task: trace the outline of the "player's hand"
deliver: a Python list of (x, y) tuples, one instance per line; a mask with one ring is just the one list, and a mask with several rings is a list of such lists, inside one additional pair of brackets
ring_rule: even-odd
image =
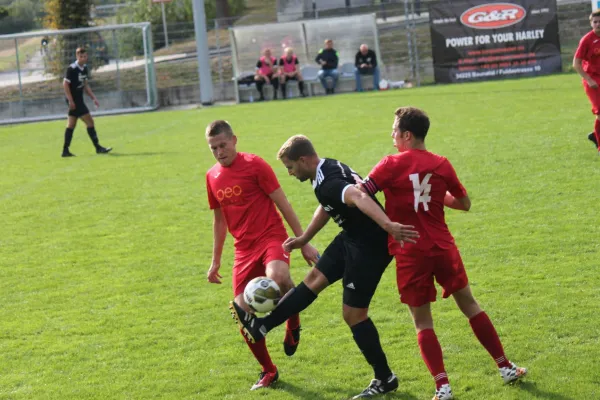
[(368, 68), (368, 65), (363, 63), (363, 65), (362, 63), (360, 67), (361, 69)]
[(269, 78), (270, 77), (264, 76), (265, 82), (266, 84), (270, 84), (271, 82)]
[(219, 274), (220, 264), (216, 263), (213, 262), (207, 273), (207, 279), (209, 283), (221, 284), (223, 282), (219, 279), (223, 277)]
[(310, 244), (306, 244), (301, 248), (301, 252), (303, 257), (308, 264), (308, 265), (312, 267), (313, 265), (317, 263), (317, 262), (320, 257), (318, 250), (311, 245)]
[(98, 101), (95, 97), (93, 100), (93, 102), (96, 108), (99, 108), (100, 106), (99, 102)]
[(588, 79), (587, 82), (589, 87), (592, 88), (598, 88), (598, 85), (594, 79)]
[(69, 109), (71, 110), (75, 110), (76, 108), (76, 106), (74, 102), (73, 101), (69, 101)]
[(287, 239), (285, 241), (282, 245), (284, 251), (288, 252), (288, 253), (295, 249), (297, 249), (301, 248), (307, 244), (308, 242), (301, 236), (299, 237), (290, 237)]
[(414, 230), (414, 226), (410, 225), (403, 225), (399, 223), (392, 222), (385, 230), (397, 241), (403, 246), (405, 242), (412, 243), (414, 244), (419, 237), (418, 231)]

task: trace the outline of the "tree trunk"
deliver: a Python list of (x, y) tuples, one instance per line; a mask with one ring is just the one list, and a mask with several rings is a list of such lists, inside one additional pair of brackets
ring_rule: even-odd
[(229, 4), (228, 5), (228, 0), (216, 0), (216, 17), (219, 21), (218, 22), (220, 27), (227, 27), (231, 25)]

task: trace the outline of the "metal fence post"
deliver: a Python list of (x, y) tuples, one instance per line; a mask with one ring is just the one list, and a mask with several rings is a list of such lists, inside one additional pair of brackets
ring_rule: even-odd
[(220, 33), (219, 28), (220, 30), (218, 19), (214, 19), (214, 29), (216, 36), (215, 45), (218, 57), (219, 84), (221, 88), (221, 94), (224, 100), (225, 96), (225, 91), (223, 79), (223, 68), (222, 53), (220, 47)]
[[(404, 9), (405, 25), (407, 40), (407, 44), (409, 60), (409, 67), (412, 74), (413, 71), (413, 60), (412, 41), (409, 22), (409, 14), (410, 12), (409, 7), (408, 0), (404, 0)], [(414, 79), (414, 76), (410, 77)]]
[(165, 42), (165, 47), (167, 48), (169, 47), (168, 32), (166, 18), (165, 8), (165, 4), (164, 0), (161, 4), (162, 17), (163, 27)]
[(114, 29), (112, 32), (113, 45), (115, 50), (114, 51), (115, 60), (116, 64), (116, 70), (117, 90), (121, 92), (121, 82), (120, 75), (119, 62), (120, 54), (119, 49), (118, 42), (116, 38), (116, 32)]
[(417, 11), (420, 16), (420, 0), (411, 0), (411, 41), (413, 45), (415, 79), (416, 79), (417, 86), (420, 86), (420, 67), (418, 47), (418, 39), (416, 31), (415, 14), (415, 3), (416, 1), (419, 8)]
[(21, 113), (24, 118), (25, 115), (25, 111), (23, 103), (23, 92), (22, 87), (21, 72), (19, 56), (18, 41), (17, 37), (14, 39), (15, 47), (16, 60), (17, 66), (17, 70), (19, 86), (19, 91), (20, 103)]

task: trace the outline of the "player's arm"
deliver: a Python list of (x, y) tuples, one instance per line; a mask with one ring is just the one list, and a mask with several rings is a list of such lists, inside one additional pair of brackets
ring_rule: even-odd
[(65, 95), (69, 103), (69, 107), (72, 109), (76, 108), (75, 107), (74, 101), (71, 92), (70, 87), (71, 77), (70, 68), (69, 68), (66, 73), (65, 77), (63, 81), (63, 87)]
[(300, 236), (304, 233), (298, 218), (281, 187), (270, 194), (269, 196), (273, 201), (290, 227), (295, 236)]
[(84, 85), (84, 89), (87, 95), (91, 98), (94, 103), (96, 107), (99, 107), (99, 103), (90, 86), (87, 81), (86, 82)]
[[(296, 237), (301, 237), (304, 233), (298, 218), (281, 187), (272, 192), (269, 196), (274, 202), (293, 232)], [(309, 265), (316, 263), (319, 257), (318, 252), (315, 248), (307, 243), (311, 240), (309, 239), (302, 245), (302, 254)]]
[(465, 211), (469, 211), (471, 207), (471, 203), (470, 199), (468, 195), (464, 197), (458, 198), (454, 196), (449, 192), (447, 192), (444, 199), (444, 206), (454, 209), (459, 210)]
[(405, 242), (416, 243), (415, 239), (419, 237), (418, 231), (413, 230), (414, 226), (408, 225), (403, 225), (398, 223), (392, 222), (378, 204), (368, 195), (352, 185), (347, 185), (344, 190), (342, 196), (344, 203), (350, 206), (359, 208), (362, 212), (368, 216), (393, 237), (401, 243)]
[(590, 87), (594, 88), (598, 87), (597, 83), (594, 81), (588, 73), (584, 71), (582, 62), (585, 57), (588, 50), (587, 42), (584, 37), (580, 42), (576, 51), (574, 55), (573, 62), (573, 67), (582, 78), (587, 82)]
[(315, 211), (312, 219), (304, 233), (295, 238), (289, 238), (285, 241), (283, 246), (285, 250), (289, 252), (294, 249), (299, 248), (303, 246), (313, 239), (316, 234), (326, 225), (330, 218), (329, 214), (325, 211), (320, 204)]
[(213, 218), (213, 249), (211, 266), (207, 274), (207, 278), (210, 283), (215, 283), (220, 284), (222, 276), (218, 273), (221, 265), (221, 258), (226, 237), (227, 231), (227, 225), (220, 208), (215, 208)]
[(440, 165), (438, 172), (443, 178), (447, 184), (448, 189), (444, 198), (444, 206), (454, 209), (465, 211), (469, 211), (471, 207), (471, 202), (466, 190), (460, 181), (452, 164), (447, 160)]

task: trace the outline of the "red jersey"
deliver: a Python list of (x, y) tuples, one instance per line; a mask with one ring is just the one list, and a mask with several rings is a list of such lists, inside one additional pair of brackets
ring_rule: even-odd
[(436, 246), (443, 249), (451, 248), (454, 244), (454, 240), (446, 224), (444, 214), (444, 199), (447, 191), (457, 198), (461, 198), (467, 195), (466, 191), (460, 182), (453, 167), (446, 158), (426, 151), (414, 149), (397, 154), (385, 157), (372, 170), (365, 181), (364, 187), (372, 194), (378, 191), (383, 191), (385, 195), (385, 207), (386, 213), (392, 221), (408, 225), (413, 225), (420, 235), (416, 244), (405, 243), (403, 250), (399, 243), (389, 237), (388, 241), (390, 254), (396, 254), (414, 251), (424, 251)]
[(239, 152), (231, 165), (226, 168), (217, 162), (206, 174), (206, 181), (208, 198), (210, 209), (221, 208), (223, 214), (227, 223), (228, 229), (235, 240), (234, 244), (236, 252), (245, 251), (253, 251), (260, 247), (262, 241), (278, 237), (283, 240), (287, 237), (287, 233), (276, 207), (269, 195), (281, 186), (280, 185), (272, 168), (259, 156), (252, 154)]
[(581, 59), (582, 61), (583, 70), (591, 76), (595, 78), (600, 78), (600, 37), (596, 35), (592, 30), (581, 39), (575, 54), (575, 58)]

